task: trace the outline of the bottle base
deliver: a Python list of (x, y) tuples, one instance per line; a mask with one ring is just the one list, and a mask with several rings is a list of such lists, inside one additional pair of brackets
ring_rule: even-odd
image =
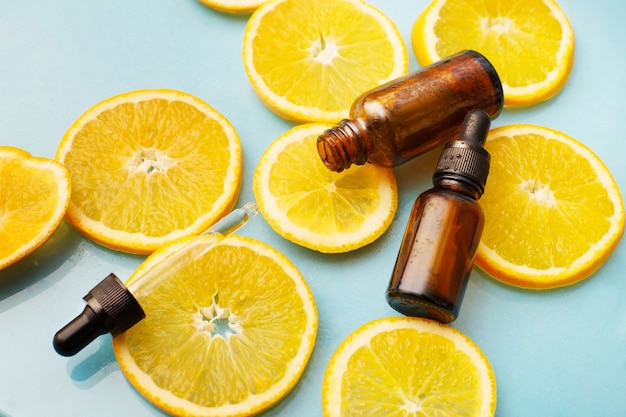
[(397, 294), (387, 295), (388, 304), (395, 310), (407, 316), (425, 318), (437, 321), (446, 324), (455, 320), (457, 316), (453, 312), (420, 297), (417, 297), (404, 294)]

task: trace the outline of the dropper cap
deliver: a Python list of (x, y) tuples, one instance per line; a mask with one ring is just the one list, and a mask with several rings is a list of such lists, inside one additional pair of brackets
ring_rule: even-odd
[[(56, 333), (53, 339), (53, 347), (60, 355), (71, 356), (76, 354), (99, 336), (110, 332), (114, 337), (126, 331), (144, 318), (145, 314), (136, 297), (142, 298), (136, 284), (140, 282), (158, 283), (169, 276), (166, 271), (171, 267), (163, 260), (155, 267), (151, 268), (140, 278), (136, 277), (127, 288), (115, 274), (111, 274), (94, 287), (84, 298), (87, 303), (82, 313)], [(236, 231), (258, 212), (258, 207), (254, 202), (248, 202), (241, 208), (234, 210), (214, 224), (211, 228), (202, 234), (209, 234), (218, 233), (226, 236)], [(196, 240), (192, 239), (186, 245), (182, 245), (178, 250), (165, 257), (165, 261), (185, 255)]]
[(77, 353), (99, 336), (110, 332), (114, 336), (122, 333), (144, 318), (145, 313), (135, 298), (115, 274), (110, 274), (90, 291), (84, 298), (87, 303), (82, 313), (56, 333), (53, 340), (53, 345), (58, 354), (65, 356), (71, 356)]
[(458, 139), (447, 143), (444, 147), (433, 177), (433, 182), (437, 185), (447, 180), (460, 182), (471, 188), (478, 193), (478, 197), (483, 195), (488, 175), (490, 163), (490, 156), (483, 146), (490, 128), (490, 116), (481, 109), (473, 109), (466, 114)]

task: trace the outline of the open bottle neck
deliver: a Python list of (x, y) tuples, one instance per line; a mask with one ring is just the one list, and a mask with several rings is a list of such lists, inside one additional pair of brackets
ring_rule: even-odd
[(317, 146), (318, 152), (325, 166), (332, 171), (340, 172), (354, 164), (358, 165), (362, 165), (366, 163), (368, 159), (368, 153), (366, 141), (366, 134), (355, 120), (344, 119), (336, 126), (323, 132), (317, 139)]

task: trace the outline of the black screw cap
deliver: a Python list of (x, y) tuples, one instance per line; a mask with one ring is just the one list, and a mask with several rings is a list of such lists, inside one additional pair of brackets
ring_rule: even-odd
[(466, 114), (458, 139), (450, 142), (445, 145), (432, 179), (435, 184), (444, 180), (452, 180), (459, 181), (473, 188), (482, 196), (489, 172), (490, 154), (482, 147), (489, 131), (491, 121), (487, 113), (479, 109), (475, 109)]
[(109, 332), (115, 336), (125, 331), (144, 318), (145, 313), (135, 298), (114, 273), (110, 274), (90, 291), (84, 298), (87, 303), (82, 313), (56, 333), (53, 340), (53, 345), (58, 354), (65, 356), (71, 356), (77, 353), (98, 337)]

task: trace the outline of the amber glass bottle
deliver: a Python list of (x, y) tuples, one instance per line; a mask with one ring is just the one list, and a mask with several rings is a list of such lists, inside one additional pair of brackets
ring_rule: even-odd
[(482, 196), (489, 169), (489, 154), (482, 146), (490, 126), (489, 116), (481, 110), (473, 110), (467, 114), (458, 140), (450, 142), (445, 146), (433, 177), (434, 187), (419, 196), (413, 206), (386, 295), (388, 303), (396, 310), (406, 315), (424, 317), (447, 323), (456, 319), (473, 265), (476, 251), (484, 226), (484, 216), (477, 200)]
[(353, 164), (361, 165), (367, 162), (388, 167), (396, 166), (420, 154), (444, 144), (458, 135), (465, 115), (471, 109), (482, 109), (493, 119), (499, 115), (503, 106), (503, 92), (499, 76), (489, 61), (478, 52), (467, 50), (420, 70), (406, 75), (363, 94), (354, 102), (350, 111), (350, 119), (343, 120), (335, 127), (324, 132), (317, 140), (318, 153), (325, 164), (332, 171), (340, 172)]

